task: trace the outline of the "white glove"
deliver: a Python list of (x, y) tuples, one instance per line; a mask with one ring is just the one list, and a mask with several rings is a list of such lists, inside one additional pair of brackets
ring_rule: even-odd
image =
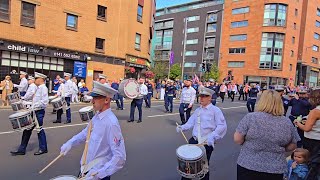
[(207, 141), (207, 145), (210, 146), (212, 146), (214, 149), (214, 138), (209, 137)]
[(178, 125), (176, 128), (177, 133), (183, 132), (182, 131), (182, 129), (181, 125)]
[(60, 154), (64, 154), (65, 155), (70, 151), (72, 147), (71, 144), (67, 143), (66, 143), (62, 145), (61, 149)]
[(89, 180), (97, 180), (98, 178), (96, 175), (98, 174), (97, 170), (94, 168), (92, 168), (86, 175), (85, 177), (87, 177), (84, 179)]

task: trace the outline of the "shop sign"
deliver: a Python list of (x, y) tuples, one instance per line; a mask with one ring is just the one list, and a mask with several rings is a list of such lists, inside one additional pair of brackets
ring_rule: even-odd
[(41, 50), (33, 47), (28, 46), (18, 45), (9, 44), (8, 46), (7, 44), (7, 50), (15, 51), (20, 52), (29, 53), (38, 54), (40, 51)]
[(127, 66), (136, 67), (141, 68), (145, 68), (145, 66), (137, 64), (131, 63), (127, 63)]
[(82, 77), (82, 78), (86, 77), (86, 71), (87, 63), (84, 62), (74, 61), (74, 76), (78, 77)]
[[(127, 62), (136, 64), (145, 66), (150, 67), (150, 63), (146, 60), (144, 59), (131, 56), (127, 56)], [(137, 67), (136, 65), (135, 67)]]

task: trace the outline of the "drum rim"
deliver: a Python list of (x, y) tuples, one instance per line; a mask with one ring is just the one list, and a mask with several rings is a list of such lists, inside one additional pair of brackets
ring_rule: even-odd
[[(79, 108), (79, 113), (85, 113), (93, 111), (93, 106), (88, 106), (84, 107), (83, 106), (80, 110)], [(89, 110), (89, 108), (90, 108), (90, 109)]]
[(135, 79), (131, 78), (130, 79), (126, 79), (124, 80), (120, 83), (121, 87), (121, 88), (118, 89), (123, 89), (123, 93), (129, 98), (136, 98), (139, 94), (139, 92), (135, 93), (137, 94), (126, 93), (129, 92), (125, 90), (126, 84), (133, 83), (139, 88), (139, 84)]
[(58, 97), (54, 99), (50, 102), (58, 102), (62, 100), (62, 98), (60, 97)]
[(54, 177), (49, 180), (55, 180), (56, 178), (63, 177), (71, 177), (76, 179), (74, 180), (77, 180), (77, 177), (72, 175), (61, 175)]
[[(176, 150), (176, 155), (181, 159), (185, 160), (189, 160), (193, 161), (198, 160), (202, 158), (204, 154), (201, 148), (195, 145), (191, 144), (187, 144), (179, 146)], [(201, 151), (198, 151), (202, 153), (198, 156), (191, 158), (184, 157), (179, 154), (178, 151), (181, 147), (182, 148), (185, 147), (192, 147), (197, 149)]]
[[(13, 114), (9, 115), (9, 119), (13, 119), (21, 117), (24, 115), (30, 115), (30, 112), (28, 111), (19, 111)], [(22, 114), (19, 116), (14, 116), (13, 118), (13, 115), (19, 115), (17, 114)]]

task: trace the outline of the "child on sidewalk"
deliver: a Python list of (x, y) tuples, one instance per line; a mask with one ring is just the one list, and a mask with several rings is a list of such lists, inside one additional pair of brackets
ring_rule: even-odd
[(285, 179), (288, 180), (304, 180), (308, 172), (308, 168), (307, 164), (309, 156), (309, 151), (306, 149), (301, 148), (297, 148), (293, 153), (293, 159), (289, 160), (288, 163), (288, 172), (285, 176)]

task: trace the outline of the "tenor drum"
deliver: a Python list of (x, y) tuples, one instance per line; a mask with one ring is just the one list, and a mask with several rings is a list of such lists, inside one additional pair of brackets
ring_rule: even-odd
[(22, 101), (18, 101), (18, 102), (11, 103), (11, 108), (12, 106), (13, 111), (17, 111), (25, 109), (25, 107)]
[(95, 114), (93, 107), (94, 106), (86, 106), (88, 107), (84, 107), (79, 110), (80, 117), (82, 121), (87, 121), (92, 119)]
[(18, 93), (16, 91), (15, 93), (11, 93), (7, 95), (7, 98), (10, 104), (20, 101), (20, 97)]
[(34, 125), (35, 124), (32, 117), (30, 112), (28, 111), (22, 111), (18, 112), (9, 116), (9, 119), (12, 125), (13, 129), (13, 130), (18, 131), (22, 131), (27, 129), (31, 129)]
[(126, 79), (122, 81), (119, 85), (119, 89), (118, 90), (120, 95), (125, 96), (123, 97), (133, 99), (136, 98), (140, 93), (139, 86), (138, 82), (134, 79), (130, 78), (132, 79)]
[(63, 108), (64, 103), (64, 99), (60, 97), (58, 97), (54, 99), (51, 101), (52, 106), (53, 104), (53, 108), (54, 110), (58, 110), (62, 108)]
[(26, 109), (31, 110), (32, 106), (32, 102), (28, 101), (23, 101), (23, 105), (24, 105)]
[(205, 163), (203, 159), (204, 158), (204, 154), (201, 148), (195, 145), (187, 144), (179, 147), (176, 151), (177, 156), (178, 164), (177, 170), (180, 175), (186, 178), (198, 178), (204, 175), (204, 165)]
[(77, 180), (78, 178), (74, 176), (70, 175), (60, 175), (62, 176), (58, 176), (51, 179), (49, 180)]

